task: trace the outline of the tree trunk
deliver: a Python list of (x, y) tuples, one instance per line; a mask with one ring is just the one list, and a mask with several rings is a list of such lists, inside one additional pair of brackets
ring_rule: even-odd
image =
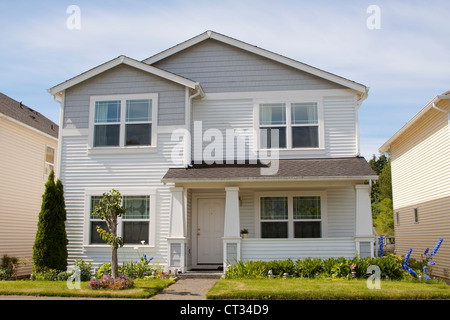
[(118, 262), (117, 249), (113, 247), (111, 249), (111, 277), (115, 279), (118, 278)]

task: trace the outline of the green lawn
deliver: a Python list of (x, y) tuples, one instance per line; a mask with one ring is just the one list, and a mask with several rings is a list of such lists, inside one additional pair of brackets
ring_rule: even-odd
[(450, 287), (446, 284), (442, 282), (396, 281), (381, 281), (381, 289), (368, 289), (366, 280), (323, 280), (301, 279), (271, 279), (249, 280), (245, 279), (239, 280), (228, 280), (224, 279), (217, 282), (207, 295), (207, 299), (279, 299), (286, 300), (290, 299), (301, 300), (357, 300), (390, 299), (394, 300), (417, 299), (425, 300), (438, 299), (450, 300)]
[(81, 282), (81, 289), (69, 289), (67, 286), (66, 281), (32, 281), (28, 280), (10, 281), (0, 281), (0, 295), (21, 295), (44, 296), (80, 297), (105, 298), (135, 298), (145, 299), (150, 297), (171, 284), (171, 281), (167, 279), (154, 279), (146, 280), (138, 279), (133, 282), (135, 283), (134, 288), (123, 290), (109, 290), (101, 289), (93, 290), (88, 288), (88, 282)]

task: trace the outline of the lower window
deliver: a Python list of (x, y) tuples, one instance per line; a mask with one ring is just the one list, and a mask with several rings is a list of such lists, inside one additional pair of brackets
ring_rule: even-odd
[(260, 197), (260, 216), (261, 238), (322, 238), (322, 221), (321, 196), (288, 196), (286, 197)]
[[(123, 196), (122, 199), (124, 208), (126, 209), (126, 213), (118, 218), (118, 236), (123, 238), (125, 244), (139, 244), (143, 241), (148, 244), (149, 242), (149, 228), (150, 222), (149, 215), (150, 201), (149, 196)], [(93, 214), (96, 205), (98, 205), (101, 198), (101, 196), (91, 196), (90, 217), (90, 244), (105, 244), (107, 241), (102, 240), (96, 228), (99, 226), (104, 230), (109, 231), (106, 222), (99, 217)]]

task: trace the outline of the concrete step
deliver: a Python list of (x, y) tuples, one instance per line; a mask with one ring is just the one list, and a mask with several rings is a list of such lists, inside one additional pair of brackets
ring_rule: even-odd
[(193, 271), (188, 271), (184, 273), (179, 273), (178, 276), (179, 279), (219, 279), (225, 274), (221, 271), (215, 270), (191, 270)]

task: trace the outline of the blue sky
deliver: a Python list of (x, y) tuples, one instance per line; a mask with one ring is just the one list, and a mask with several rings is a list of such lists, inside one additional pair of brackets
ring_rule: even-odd
[[(366, 159), (378, 153), (378, 148), (434, 97), (450, 89), (450, 25), (450, 1), (320, 1), (250, 1), (246, 0), (232, 1), (144, 1), (140, 0), (114, 1), (12, 1), (0, 0), (0, 91), (38, 111), (59, 124), (59, 106), (45, 90), (102, 63), (123, 54), (136, 59), (141, 60), (208, 30), (213, 30), (358, 82), (370, 87), (369, 96), (360, 109), (359, 120), (361, 152)], [(70, 15), (65, 12), (69, 5), (77, 5), (81, 10), (80, 29), (67, 29), (66, 22)], [(380, 29), (369, 29), (366, 23), (373, 13), (366, 10), (372, 4), (380, 9)]]

